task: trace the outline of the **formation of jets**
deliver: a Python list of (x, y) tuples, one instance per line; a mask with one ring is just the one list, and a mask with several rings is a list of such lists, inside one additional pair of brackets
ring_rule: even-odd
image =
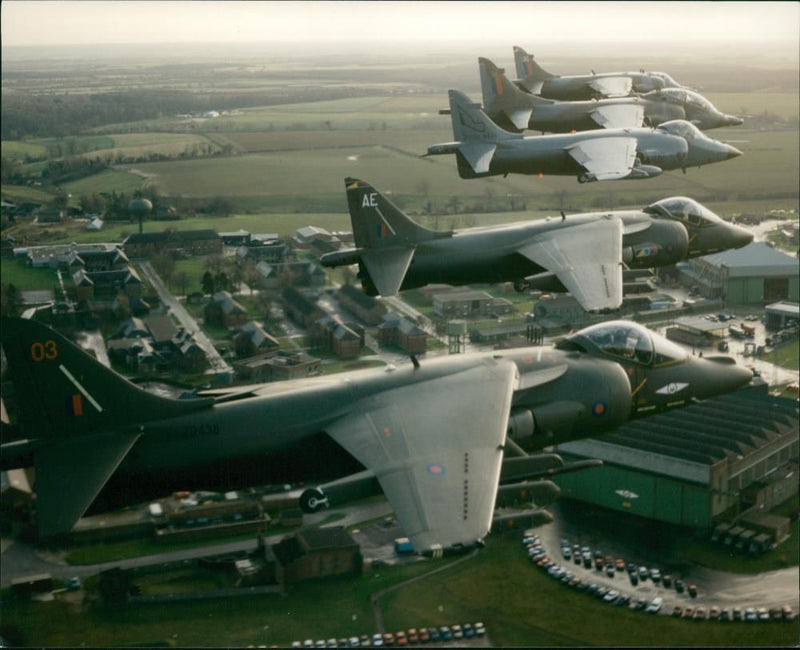
[[(526, 453), (571, 439), (601, 434), (624, 422), (742, 387), (753, 375), (726, 357), (695, 358), (643, 326), (624, 321), (603, 322), (569, 336), (557, 345), (455, 355), (330, 376), (206, 391), (187, 399), (172, 399), (147, 392), (96, 361), (59, 333), (35, 320), (3, 319), (2, 343), (15, 389), (17, 421), (0, 450), (1, 468), (35, 467), (38, 533), (44, 537), (69, 531), (112, 477), (171, 477), (181, 470), (202, 473), (213, 467), (233, 474), (243, 461), (313, 450), (323, 436), (363, 469), (305, 491), (299, 502), (309, 512), (342, 499), (353, 486), (370, 484), (383, 491), (417, 552), (433, 554), (479, 545), (491, 527), (499, 494), (521, 490), (533, 497), (531, 507), (546, 505), (558, 491), (545, 477), (588, 464), (565, 465), (557, 455)], [(622, 302), (622, 269), (659, 266), (749, 243), (753, 237), (688, 197), (668, 197), (639, 210), (585, 213), (532, 222), (440, 232), (418, 225), (367, 182), (348, 177), (345, 182), (356, 248), (324, 255), (323, 266), (357, 265), (365, 293), (386, 296), (431, 283), (451, 284), (513, 282), (518, 291), (534, 288), (571, 292), (587, 311), (617, 309)], [(616, 73), (561, 77), (545, 72), (522, 48), (513, 48), (518, 79), (513, 83), (488, 59), (479, 59), (484, 108), (454, 89), (449, 94), (454, 142), (430, 146), (427, 155), (455, 154), (462, 179), (512, 173), (576, 175), (581, 182), (655, 177), (664, 171), (704, 165), (742, 155), (732, 146), (708, 138), (700, 130), (738, 123), (663, 72)], [(526, 137), (520, 132), (527, 128), (557, 133)]]

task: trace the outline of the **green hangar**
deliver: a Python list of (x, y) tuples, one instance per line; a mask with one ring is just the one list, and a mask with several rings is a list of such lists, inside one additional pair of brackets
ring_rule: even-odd
[(690, 260), (676, 264), (685, 284), (696, 287), (705, 298), (721, 298), (731, 305), (762, 304), (781, 300), (800, 301), (799, 286), (798, 259), (777, 250), (762, 242), (754, 242), (742, 248)]
[(708, 530), (719, 516), (736, 517), (752, 510), (766, 510), (797, 493), (798, 429), (798, 409), (796, 401), (770, 396), (763, 385), (704, 401), (679, 410), (626, 424), (600, 439), (584, 439), (557, 445), (556, 452), (566, 460), (602, 459), (603, 466), (553, 477), (562, 491), (562, 496), (659, 521)]

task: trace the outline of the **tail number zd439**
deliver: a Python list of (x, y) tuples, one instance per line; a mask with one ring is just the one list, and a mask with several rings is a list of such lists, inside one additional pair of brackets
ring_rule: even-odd
[(55, 341), (51, 340), (48, 340), (43, 342), (37, 341), (32, 343), (30, 349), (31, 359), (35, 362), (41, 362), (47, 360), (52, 360), (58, 358), (58, 350)]

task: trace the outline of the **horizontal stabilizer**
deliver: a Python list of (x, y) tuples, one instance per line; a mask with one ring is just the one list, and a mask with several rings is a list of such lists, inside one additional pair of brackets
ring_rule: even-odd
[(383, 296), (395, 296), (399, 291), (414, 254), (414, 248), (384, 248), (382, 249), (366, 250), (362, 253), (361, 258), (379, 294)]
[(476, 174), (488, 173), (491, 161), (496, 149), (496, 144), (480, 143), (469, 143), (459, 145), (459, 150), (470, 165)]
[(58, 441), (37, 451), (35, 458), (35, 488), (37, 496), (37, 513), (39, 534), (43, 537), (68, 532), (83, 514), (140, 436), (139, 432), (125, 433), (92, 434)]
[(506, 114), (515, 127), (520, 130), (524, 130), (528, 128), (532, 112), (532, 108), (525, 109), (519, 109), (506, 111)]

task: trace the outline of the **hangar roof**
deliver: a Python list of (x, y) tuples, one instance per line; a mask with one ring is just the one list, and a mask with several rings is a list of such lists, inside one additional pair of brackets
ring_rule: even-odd
[(753, 242), (739, 249), (729, 250), (702, 258), (713, 266), (719, 267), (723, 266), (728, 267), (728, 277), (767, 277), (780, 276), (790, 273), (798, 274), (799, 260), (771, 247), (763, 242)]
[(712, 466), (728, 458), (735, 460), (748, 455), (778, 437), (786, 435), (796, 435), (799, 420), (796, 406), (793, 401), (771, 396), (749, 388), (701, 402), (682, 409), (627, 423), (601, 439), (585, 439), (558, 445), (557, 451), (584, 457), (598, 458), (609, 463), (632, 467), (697, 483), (707, 484), (710, 480)]

